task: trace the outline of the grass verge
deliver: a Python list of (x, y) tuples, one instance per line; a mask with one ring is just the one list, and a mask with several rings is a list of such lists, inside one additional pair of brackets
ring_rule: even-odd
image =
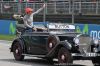
[(0, 40), (6, 40), (11, 41), (17, 36), (15, 35), (1, 35), (0, 33)]

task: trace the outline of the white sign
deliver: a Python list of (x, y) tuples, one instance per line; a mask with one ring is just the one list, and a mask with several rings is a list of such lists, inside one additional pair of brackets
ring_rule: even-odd
[(55, 23), (50, 23), (49, 25), (49, 29), (75, 29), (75, 26), (74, 25), (70, 25), (65, 23), (60, 23), (62, 24), (58, 23), (59, 24)]

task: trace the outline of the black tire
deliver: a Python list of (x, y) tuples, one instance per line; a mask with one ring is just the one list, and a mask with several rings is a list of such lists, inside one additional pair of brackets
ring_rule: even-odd
[(45, 59), (49, 62), (47, 63), (54, 64), (53, 58), (47, 58)]
[(54, 48), (56, 44), (58, 44), (60, 41), (59, 37), (52, 35), (51, 34), (48, 38), (46, 47), (47, 47), (48, 52), (52, 50), (52, 48)]
[(63, 64), (69, 64), (73, 63), (73, 60), (71, 54), (66, 48), (63, 47), (59, 50), (58, 55), (58, 63)]
[(95, 66), (100, 66), (100, 57), (94, 57), (96, 58), (92, 58), (92, 62), (94, 65)]
[(23, 50), (22, 49), (22, 48), (19, 42), (15, 42), (15, 44), (13, 46), (13, 53), (15, 60), (20, 61), (22, 61), (24, 59), (24, 55), (22, 55)]

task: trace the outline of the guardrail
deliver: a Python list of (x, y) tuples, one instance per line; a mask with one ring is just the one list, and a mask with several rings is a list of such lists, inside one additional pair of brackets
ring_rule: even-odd
[[(46, 8), (46, 14), (72, 14), (72, 10), (74, 10), (74, 14), (80, 14), (80, 13), (84, 15), (100, 15), (100, 2), (73, 2), (74, 4), (73, 3), (74, 9), (72, 9), (72, 2), (64, 1), (59, 2), (55, 1), (52, 2), (48, 2)], [(26, 2), (18, 3), (20, 2), (15, 2), (11, 1), (13, 2), (0, 2), (0, 13), (6, 13), (4, 14), (9, 13), (9, 14), (18, 13), (24, 13), (24, 9), (27, 7), (30, 7), (34, 9), (34, 11), (35, 11), (41, 7), (43, 3), (44, 2)], [(43, 10), (42, 12), (39, 14), (43, 14)]]

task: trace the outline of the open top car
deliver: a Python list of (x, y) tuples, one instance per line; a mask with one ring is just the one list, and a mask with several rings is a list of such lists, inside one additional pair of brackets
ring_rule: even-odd
[(12, 43), (11, 48), (11, 53), (12, 51), (15, 58), (15, 60), (23, 60), (24, 58), (24, 56), (30, 56), (42, 58), (45, 59), (49, 59), (47, 60), (52, 61), (54, 58), (58, 59), (59, 64), (60, 63), (65, 63), (65, 64), (69, 63), (73, 63), (74, 58), (78, 57), (78, 59), (81, 59), (83, 57), (88, 57), (86, 58), (90, 57), (89, 58), (91, 57), (91, 60), (95, 63), (99, 63), (100, 61), (99, 62), (100, 53), (99, 55), (100, 51), (100, 47), (98, 39), (92, 39), (89, 35), (78, 33), (75, 32), (75, 26), (71, 24), (63, 23), (50, 23), (44, 24), (46, 23), (41, 24), (40, 23), (36, 24), (33, 25), (35, 25), (34, 27), (48, 28), (46, 29), (48, 30), (42, 31), (26, 32), (15, 39)]

